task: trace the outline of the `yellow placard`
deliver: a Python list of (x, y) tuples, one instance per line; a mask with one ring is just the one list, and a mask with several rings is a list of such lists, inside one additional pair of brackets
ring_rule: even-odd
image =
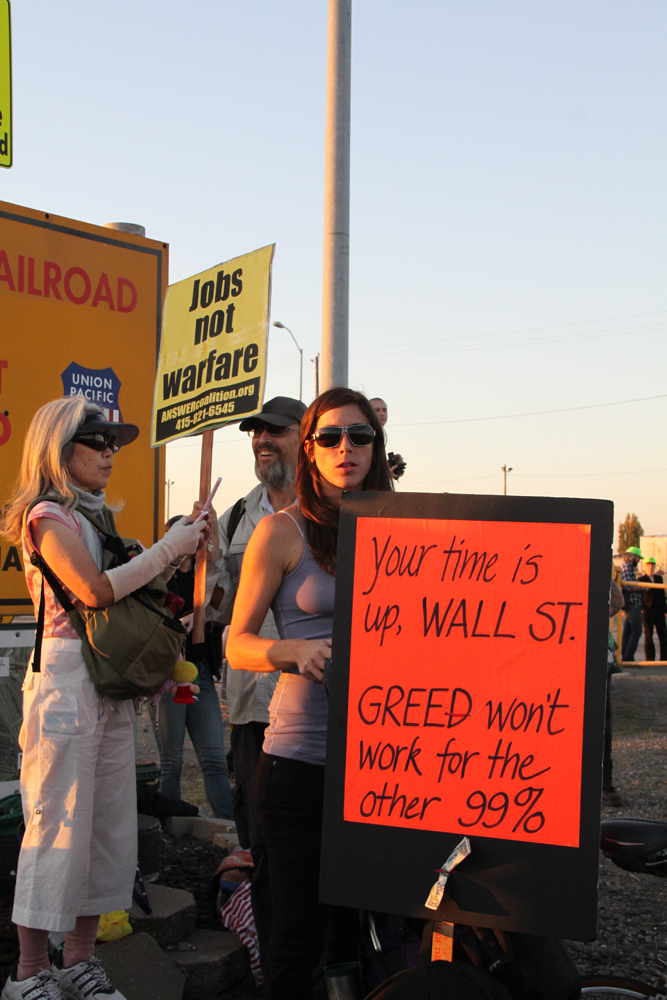
[[(6, 501), (18, 475), (25, 433), (36, 410), (47, 401), (66, 395), (81, 394), (107, 411), (109, 418), (138, 424), (140, 431), (138, 439), (118, 453), (107, 492), (108, 499), (126, 503), (116, 520), (120, 533), (149, 545), (162, 534), (164, 518), (164, 449), (150, 450), (150, 420), (163, 297), (167, 286), (167, 244), (0, 202), (0, 506)], [(33, 614), (25, 585), (20, 549), (0, 536), (0, 619), (13, 614)]]
[(275, 248), (274, 244), (228, 261), (170, 286), (167, 290), (154, 396), (152, 447), (236, 421), (260, 411), (264, 394), (270, 302), (272, 261)]
[(0, 0), (0, 167), (12, 167), (12, 82), (11, 59), (11, 23), (10, 0)]

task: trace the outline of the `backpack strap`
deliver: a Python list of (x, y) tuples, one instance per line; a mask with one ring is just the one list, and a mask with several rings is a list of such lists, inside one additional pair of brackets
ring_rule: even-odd
[(245, 497), (241, 497), (234, 505), (231, 511), (227, 527), (227, 535), (230, 546), (231, 544), (235, 533), (245, 512)]

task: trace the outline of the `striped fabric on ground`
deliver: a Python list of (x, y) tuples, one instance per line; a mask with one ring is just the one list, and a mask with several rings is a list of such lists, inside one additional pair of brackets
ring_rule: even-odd
[(260, 967), (258, 941), (251, 905), (250, 891), (251, 889), (250, 882), (246, 881), (239, 886), (228, 901), (221, 909), (221, 918), (225, 927), (236, 934), (249, 951), (251, 970), (258, 985), (262, 983), (264, 978)]

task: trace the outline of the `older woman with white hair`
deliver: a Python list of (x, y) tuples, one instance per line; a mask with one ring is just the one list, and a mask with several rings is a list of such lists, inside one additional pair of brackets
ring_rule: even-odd
[[(82, 656), (82, 643), (65, 612), (29, 555), (32, 547), (55, 575), (76, 608), (105, 608), (131, 593), (203, 545), (208, 522), (190, 523), (185, 517), (163, 539), (127, 563), (102, 572), (102, 536), (79, 510), (102, 516), (106, 502), (104, 494), (118, 449), (132, 442), (140, 432), (135, 425), (108, 422), (99, 408), (79, 397), (54, 400), (37, 411), (27, 432), (19, 480), (0, 524), (1, 532), (22, 546), (27, 583), (37, 615), (43, 586), (44, 626), (39, 673), (28, 668), (24, 688), (24, 717), (19, 741), (23, 750), (21, 789), (26, 827), (19, 859), (13, 916), (19, 935), (20, 957), (2, 992), (2, 1000), (124, 1000), (110, 984), (98, 961), (92, 958), (100, 914), (131, 907), (137, 844), (133, 703), (99, 698)], [(48, 957), (48, 932), (55, 929), (68, 930), (63, 951), (52, 967)]]

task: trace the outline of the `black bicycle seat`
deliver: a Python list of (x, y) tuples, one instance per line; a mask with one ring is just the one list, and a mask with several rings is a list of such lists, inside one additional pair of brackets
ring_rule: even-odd
[(601, 822), (601, 849), (603, 854), (624, 870), (667, 877), (667, 823), (639, 818), (614, 818)]

